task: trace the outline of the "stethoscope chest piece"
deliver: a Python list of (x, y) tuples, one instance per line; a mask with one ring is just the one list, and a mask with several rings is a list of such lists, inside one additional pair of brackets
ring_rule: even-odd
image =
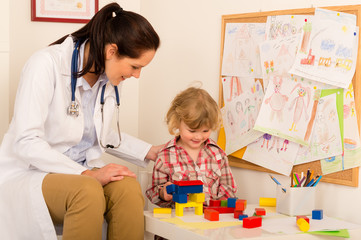
[(67, 110), (68, 115), (76, 117), (78, 117), (79, 113), (79, 105), (74, 101), (73, 100)]

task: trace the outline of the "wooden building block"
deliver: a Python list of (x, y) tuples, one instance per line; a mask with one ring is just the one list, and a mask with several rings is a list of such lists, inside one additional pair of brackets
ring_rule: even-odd
[(262, 218), (257, 216), (251, 216), (253, 217), (244, 218), (243, 221), (243, 227), (246, 228), (254, 228), (262, 226)]
[(211, 209), (205, 209), (204, 212), (204, 218), (211, 221), (219, 221), (219, 212), (215, 210)]
[(276, 207), (276, 198), (267, 198), (261, 197), (259, 200), (259, 206), (265, 206)]
[(170, 208), (154, 208), (153, 211), (154, 214), (171, 214), (171, 210), (173, 209)]
[(205, 194), (203, 193), (191, 193), (193, 194), (189, 194), (189, 201), (191, 201), (201, 203), (205, 202)]

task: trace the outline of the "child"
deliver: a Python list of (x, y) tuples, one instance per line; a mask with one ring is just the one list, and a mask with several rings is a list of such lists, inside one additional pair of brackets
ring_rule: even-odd
[(168, 207), (173, 206), (172, 195), (166, 193), (166, 186), (172, 184), (173, 181), (188, 180), (201, 180), (203, 183), (203, 191), (206, 197), (206, 203), (210, 199), (225, 199), (230, 197), (234, 197), (237, 189), (229, 166), (227, 157), (223, 150), (212, 140), (209, 138), (212, 130), (218, 130), (221, 122), (221, 115), (217, 104), (214, 100), (205, 90), (198, 88), (191, 87), (178, 94), (172, 102), (171, 106), (167, 113), (166, 120), (170, 134), (175, 135), (175, 138), (168, 142), (165, 146), (159, 153), (153, 169), (152, 185), (146, 192), (147, 197), (155, 204), (162, 207)]

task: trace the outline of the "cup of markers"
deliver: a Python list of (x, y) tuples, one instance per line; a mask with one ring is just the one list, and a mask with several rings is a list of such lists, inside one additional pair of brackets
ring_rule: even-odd
[(270, 175), (271, 179), (277, 184), (276, 195), (277, 202), (276, 209), (278, 213), (285, 214), (290, 216), (305, 215), (311, 215), (314, 208), (315, 210), (315, 202), (316, 186), (322, 177), (323, 176), (318, 176), (311, 178), (314, 172), (310, 172), (303, 176), (299, 176), (296, 174), (292, 174), (293, 179), (291, 187), (285, 187), (276, 179)]

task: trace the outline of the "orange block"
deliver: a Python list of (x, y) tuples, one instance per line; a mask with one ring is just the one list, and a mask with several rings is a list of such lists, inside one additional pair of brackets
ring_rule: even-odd
[(215, 210), (211, 209), (205, 209), (204, 212), (204, 218), (211, 221), (219, 221), (219, 212)]
[(236, 202), (235, 206), (235, 210), (240, 211), (244, 211), (246, 209), (247, 201), (248, 200), (237, 199)]

